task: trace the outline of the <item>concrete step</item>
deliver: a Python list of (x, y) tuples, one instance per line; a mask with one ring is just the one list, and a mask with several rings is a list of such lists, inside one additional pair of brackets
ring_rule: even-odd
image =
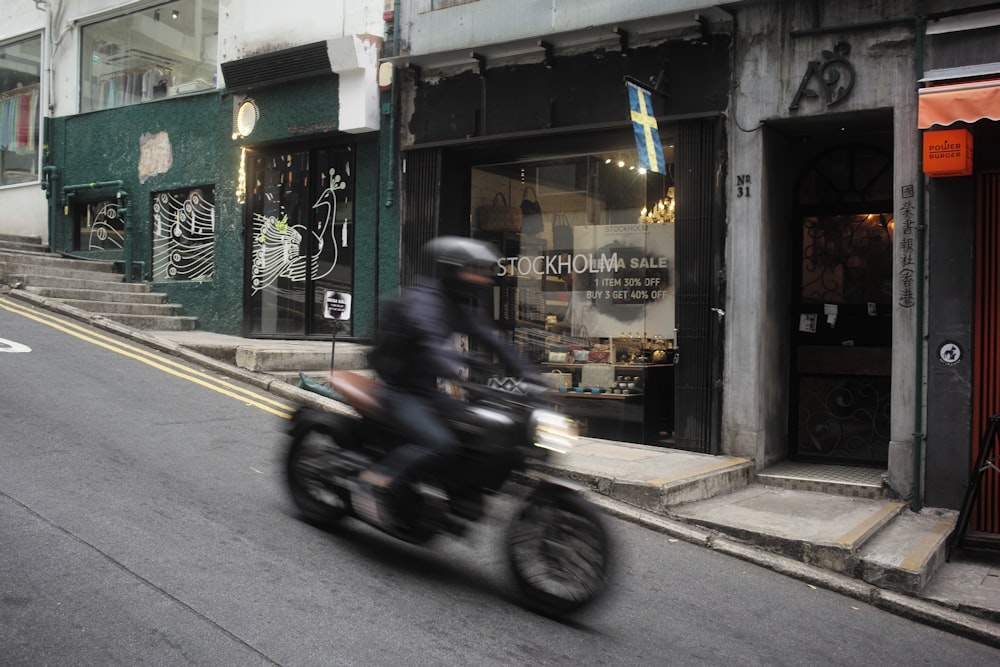
[(886, 468), (880, 468), (785, 461), (773, 465), (755, 475), (755, 482), (763, 485), (796, 490), (811, 491), (860, 498), (876, 499), (889, 497), (889, 491), (884, 482), (887, 472)]
[(69, 301), (112, 302), (130, 304), (166, 304), (167, 298), (165, 294), (150, 292), (148, 286), (142, 285), (146, 289), (141, 291), (131, 290), (82, 289), (62, 287), (42, 287), (30, 285), (22, 286), (22, 288), (43, 297)]
[(42, 242), (41, 237), (37, 235), (15, 235), (0, 233), (0, 250), (9, 243), (12, 244), (27, 244), (41, 246)]
[(119, 314), (125, 315), (160, 316), (179, 316), (183, 310), (181, 305), (165, 303), (165, 295), (154, 294), (153, 296), (162, 298), (164, 302), (156, 303), (128, 302), (124, 301), (102, 301), (91, 299), (76, 299), (54, 298), (54, 300), (66, 305), (90, 312), (98, 313), (106, 315)]
[[(95, 290), (105, 292), (114, 292), (116, 300), (121, 295), (128, 293), (151, 294), (149, 285), (137, 282), (129, 283), (121, 282), (122, 276), (116, 276), (118, 281), (111, 280), (112, 276), (102, 280), (100, 274), (92, 276), (98, 279), (84, 279), (50, 275), (30, 274), (15, 274), (10, 276), (23, 286), (86, 290)], [(15, 282), (15, 280), (8, 280), (9, 284)]]
[(36, 241), (29, 239), (18, 240), (14, 237), (7, 237), (8, 240), (4, 240), (0, 234), (0, 252), (22, 253), (32, 255), (42, 255), (50, 253), (49, 247), (41, 244), (40, 240)]
[(592, 488), (599, 493), (620, 501), (666, 514), (669, 507), (682, 503), (694, 502), (743, 489), (749, 482), (753, 463), (746, 458), (718, 456), (669, 449), (671, 475), (663, 476), (662, 469), (649, 464), (669, 451), (661, 447), (638, 445), (621, 448), (618, 444), (590, 438), (582, 438), (580, 444), (558, 459), (557, 466), (541, 466), (553, 474), (567, 476)]
[(19, 270), (13, 267), (37, 267), (39, 273), (47, 274), (50, 270), (96, 272), (106, 274), (115, 274), (115, 262), (96, 260), (86, 260), (66, 258), (56, 254), (30, 254), (7, 252), (0, 251), (0, 264), (8, 264), (8, 271)]
[(877, 499), (855, 498), (815, 492), (776, 488), (756, 484), (727, 495), (670, 508), (669, 514), (685, 521), (713, 529), (735, 538), (813, 565), (853, 576), (859, 566), (860, 558), (858, 552), (865, 543), (905, 508), (902, 502)]
[(109, 319), (133, 328), (143, 330), (184, 331), (191, 331), (196, 329), (198, 320), (196, 317), (184, 316), (140, 315), (134, 315), (107, 313), (105, 316)]
[[(252, 371), (257, 371), (270, 373), (284, 371), (321, 371), (330, 369), (331, 344), (306, 341), (290, 341), (297, 344), (291, 346), (289, 341), (271, 344), (266, 341), (238, 346), (235, 352), (235, 362), (237, 366)], [(335, 368), (346, 370), (365, 369), (368, 364), (367, 358), (368, 346), (349, 343), (338, 343), (336, 347)]]
[(859, 553), (860, 565), (856, 576), (879, 587), (915, 595), (920, 594), (945, 560), (947, 539), (956, 526), (957, 512), (940, 509), (928, 509), (919, 513), (904, 511), (863, 546)]

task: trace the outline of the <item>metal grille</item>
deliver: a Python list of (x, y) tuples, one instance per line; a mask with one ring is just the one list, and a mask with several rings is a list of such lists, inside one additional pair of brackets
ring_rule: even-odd
[(400, 278), (403, 286), (411, 284), (417, 275), (429, 273), (432, 268), (420, 255), (419, 250), (425, 242), (436, 235), (439, 216), (439, 190), (441, 178), (441, 153), (439, 149), (424, 149), (407, 152), (403, 180), (403, 190), (405, 194), (401, 228), (401, 265)]
[(227, 91), (248, 91), (271, 85), (333, 73), (328, 53), (326, 42), (317, 42), (278, 51), (249, 57), (235, 61), (223, 62), (221, 66)]
[[(1000, 412), (1000, 351), (997, 346), (1000, 339), (1000, 172), (980, 173), (977, 178), (976, 292), (975, 298), (972, 443), (971, 462), (976, 462), (989, 417)], [(969, 526), (972, 531), (1000, 534), (1000, 475), (991, 469), (982, 476), (977, 502), (974, 507)]]
[(719, 360), (716, 352), (721, 331), (720, 317), (711, 309), (721, 307), (716, 278), (721, 262), (721, 234), (716, 216), (721, 204), (717, 203), (716, 158), (720, 152), (718, 127), (715, 120), (692, 120), (679, 123), (676, 156), (677, 171), (676, 246), (677, 268), (676, 327), (680, 357), (676, 370), (675, 447), (697, 451), (717, 451), (717, 397), (714, 390)]

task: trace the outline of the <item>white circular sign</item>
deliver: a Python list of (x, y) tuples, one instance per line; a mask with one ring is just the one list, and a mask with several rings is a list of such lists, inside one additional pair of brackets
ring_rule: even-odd
[(960, 345), (954, 341), (945, 341), (938, 347), (938, 355), (940, 363), (949, 366), (957, 365), (961, 360), (963, 355), (963, 351)]

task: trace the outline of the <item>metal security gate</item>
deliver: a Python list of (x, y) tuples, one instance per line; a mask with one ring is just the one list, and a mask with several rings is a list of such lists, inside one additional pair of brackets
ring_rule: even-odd
[(421, 258), (417, 250), (427, 241), (437, 235), (439, 212), (439, 191), (441, 184), (441, 150), (432, 148), (406, 152), (405, 160), (404, 193), (401, 230), (401, 243), (402, 251), (400, 279), (403, 285), (411, 284), (417, 275), (429, 273), (432, 267)]
[[(989, 417), (1000, 412), (1000, 312), (1000, 172), (985, 172), (977, 175), (977, 208), (975, 300), (974, 327), (974, 357), (972, 407), (972, 447), (970, 465), (976, 461)], [(1000, 536), (1000, 474), (987, 474), (982, 477), (978, 500), (972, 510), (969, 526), (970, 531)]]
[(721, 376), (721, 344), (724, 296), (719, 278), (722, 272), (724, 235), (720, 219), (723, 206), (719, 196), (723, 189), (716, 181), (718, 160), (721, 153), (722, 131), (718, 119), (700, 119), (679, 122), (676, 161), (681, 167), (675, 175), (679, 196), (676, 211), (676, 257), (681, 258), (677, 263), (676, 325), (679, 360), (675, 369), (675, 446), (682, 449), (715, 453), (719, 452), (720, 394), (716, 383)]

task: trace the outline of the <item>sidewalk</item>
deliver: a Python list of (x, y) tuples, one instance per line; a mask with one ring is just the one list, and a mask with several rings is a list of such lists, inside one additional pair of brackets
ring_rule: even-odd
[[(945, 563), (943, 543), (954, 527), (957, 512), (930, 508), (914, 514), (903, 502), (884, 498), (855, 497), (772, 485), (769, 476), (755, 474), (751, 460), (585, 438), (577, 448), (550, 463), (550, 472), (575, 480), (589, 488), (592, 499), (611, 514), (678, 538), (737, 557), (954, 633), (1000, 647), (1000, 552), (975, 552), (957, 549)], [(290, 373), (281, 374), (278, 369), (318, 370), (329, 367), (331, 342), (257, 340), (197, 331), (142, 331), (16, 289), (4, 295), (66, 315), (253, 385), (294, 402), (329, 410), (346, 410), (345, 406), (295, 386)], [(340, 342), (335, 345), (336, 368), (364, 368), (364, 347)]]

